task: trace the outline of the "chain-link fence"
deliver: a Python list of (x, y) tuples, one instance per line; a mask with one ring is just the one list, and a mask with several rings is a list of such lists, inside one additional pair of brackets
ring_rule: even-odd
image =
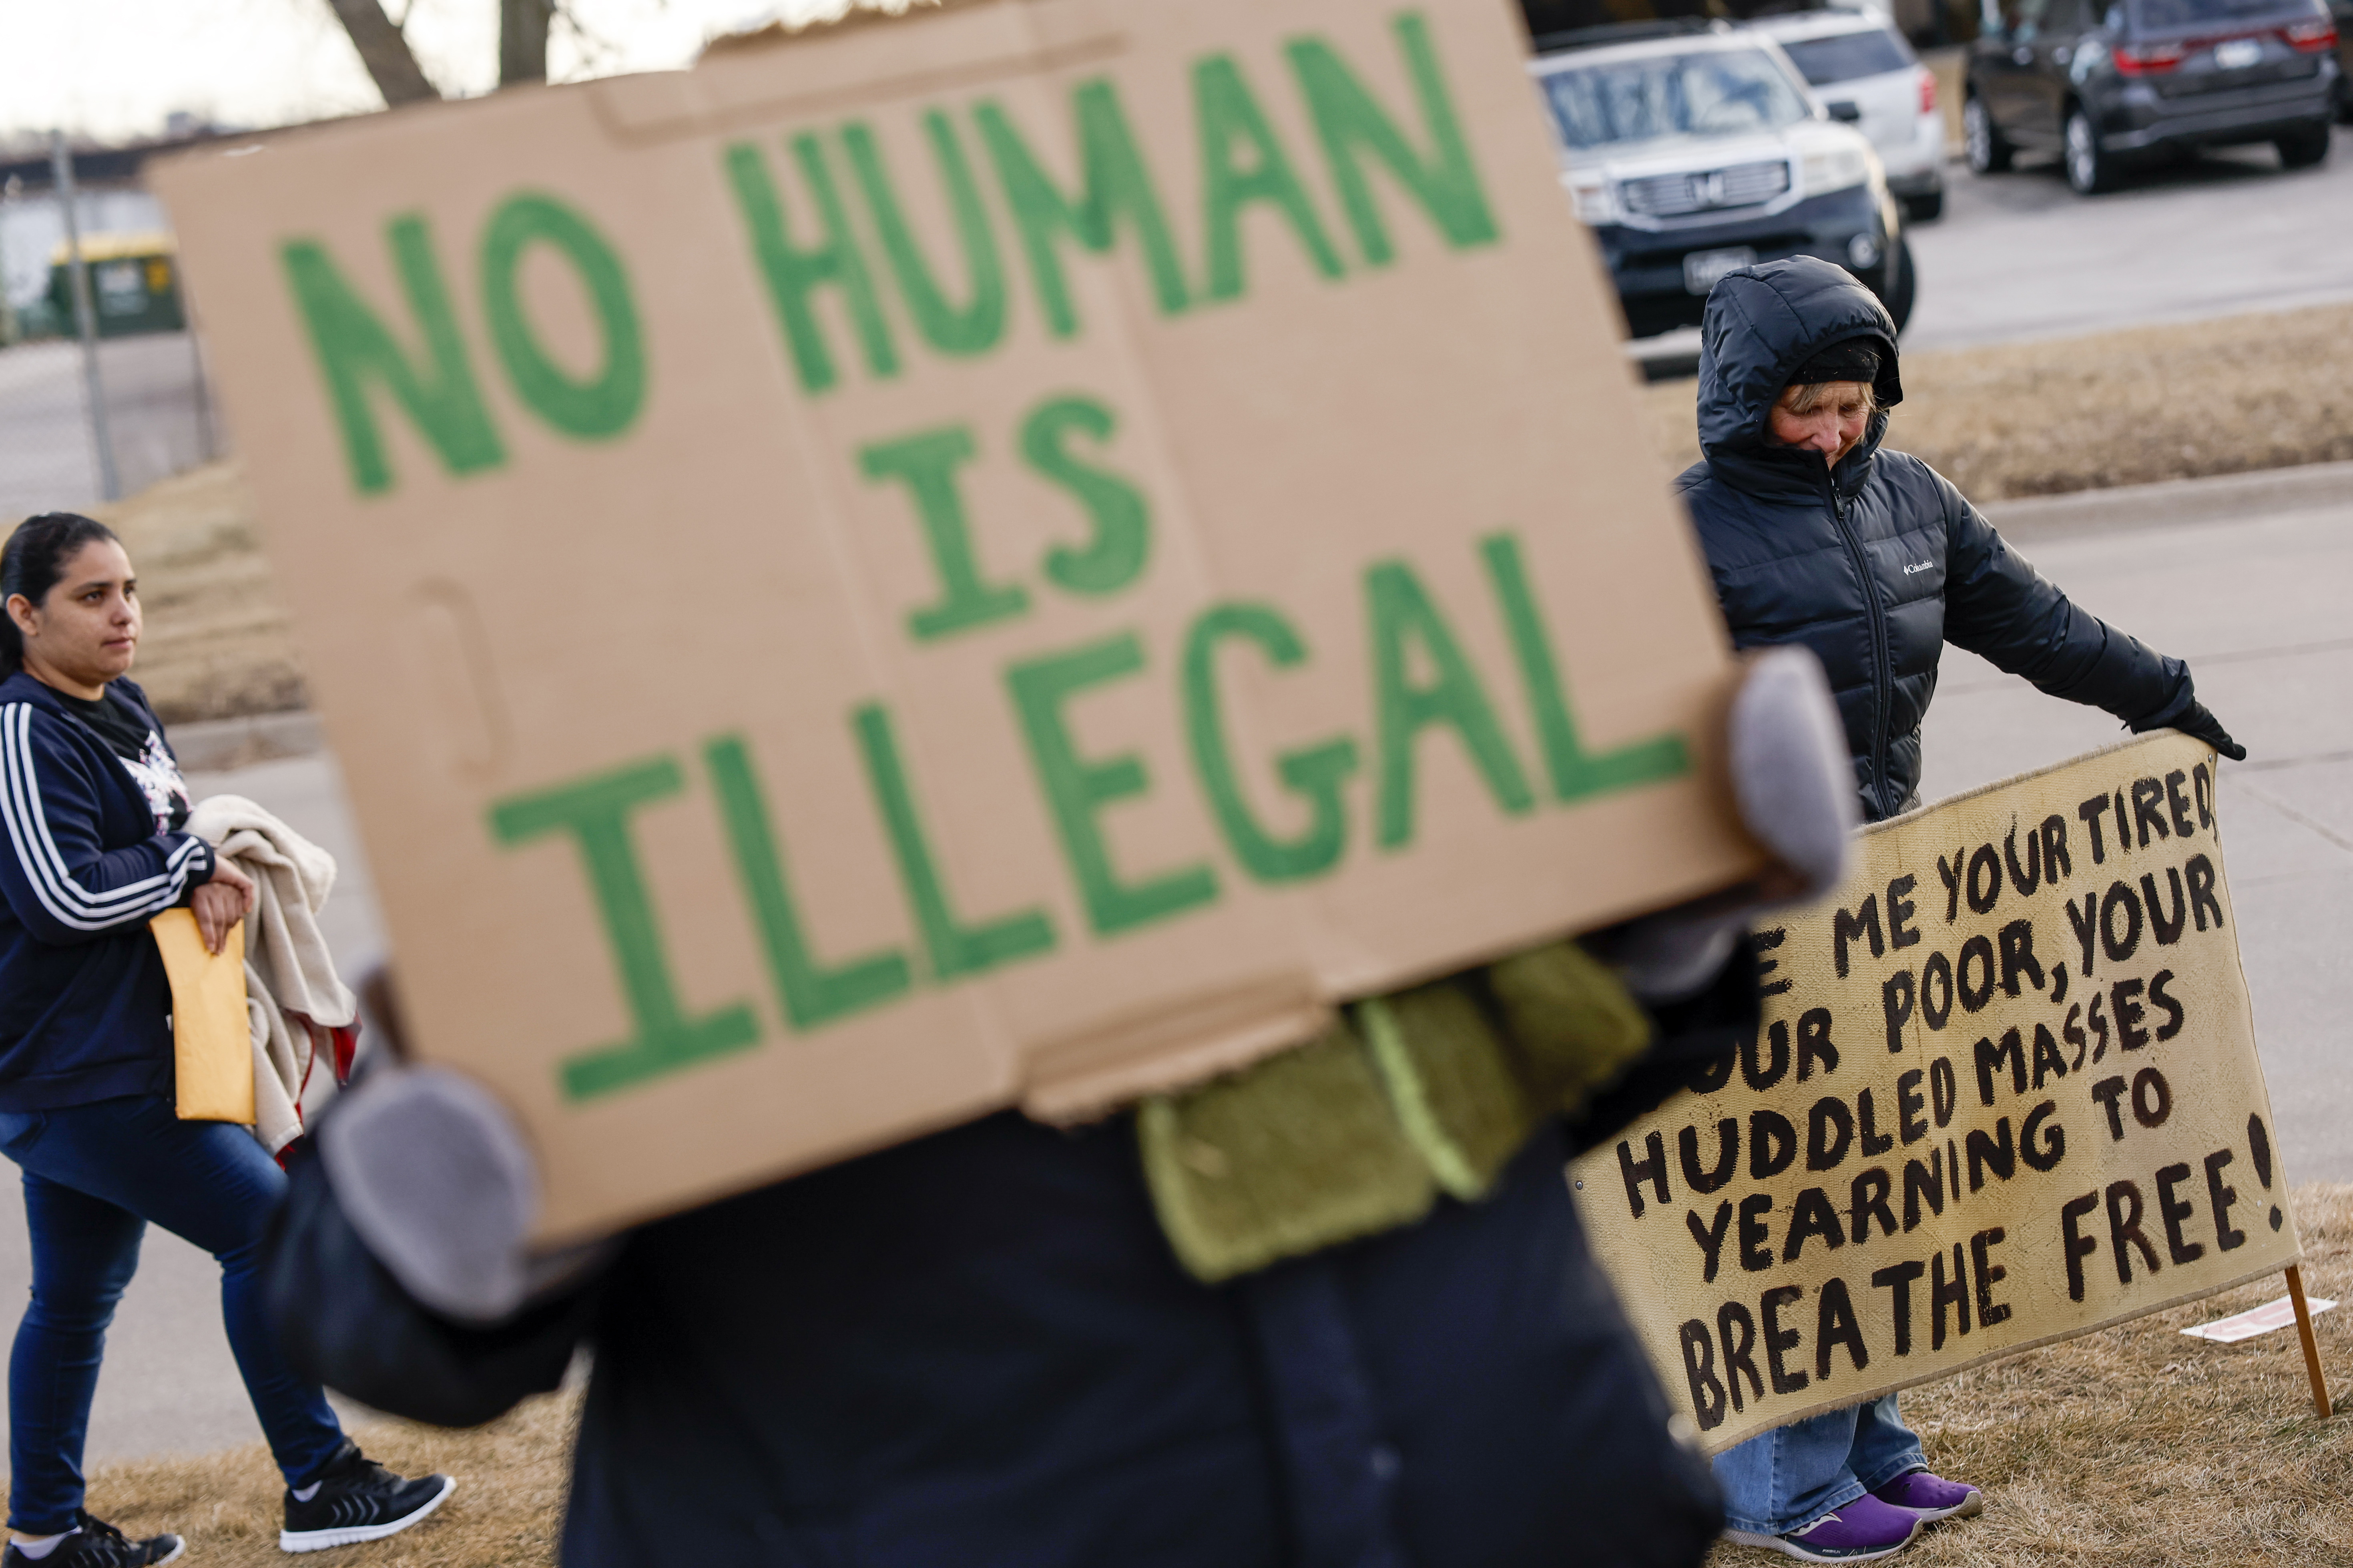
[[(223, 446), (197, 340), (185, 326), (176, 257), (160, 204), (131, 179), (75, 182), (70, 215), (48, 158), (13, 163), (0, 185), (0, 531), (31, 512), (88, 510), (212, 459)], [(72, 258), (78, 248), (85, 288), (76, 290)]]

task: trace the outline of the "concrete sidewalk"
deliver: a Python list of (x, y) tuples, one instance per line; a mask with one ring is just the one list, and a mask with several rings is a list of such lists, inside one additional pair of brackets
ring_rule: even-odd
[[(2007, 535), (2083, 604), (2158, 647), (2192, 662), (2201, 696), (2253, 753), (2247, 764), (2225, 765), (2221, 795), (2232, 885), (2285, 1169), (2293, 1180), (2353, 1180), (2353, 1073), (2344, 1066), (2344, 1022), (2353, 1009), (2353, 463), (2005, 504), (1995, 514)], [(258, 1436), (218, 1324), (216, 1274), (209, 1259), (171, 1236), (154, 1233), (112, 1334), (89, 1440), (91, 1458), (225, 1447)], [(2045, 698), (1973, 658), (1950, 649), (1926, 733), (1926, 794), (1932, 798), (2097, 748), (2120, 737), (2106, 715)], [(371, 883), (332, 757), (320, 754), (267, 760), (197, 775), (199, 794), (235, 792), (256, 798), (338, 855), (343, 869), (327, 931), (349, 975), (383, 951)], [(316, 726), (294, 716), (192, 729), (180, 739), (192, 764), (224, 763), (316, 745)], [(22, 1300), (28, 1274), (19, 1205), (0, 1195), (0, 1300)]]

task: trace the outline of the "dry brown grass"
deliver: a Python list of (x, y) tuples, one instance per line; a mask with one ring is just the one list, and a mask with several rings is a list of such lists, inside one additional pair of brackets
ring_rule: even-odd
[[(2317, 1319), (2318, 1341), (2347, 1413), (2325, 1424), (2315, 1418), (2296, 1337), (2291, 1329), (2231, 1347), (2187, 1339), (2178, 1330), (2277, 1298), (2284, 1290), (2276, 1279), (1906, 1392), (1904, 1409), (1936, 1469), (1982, 1485), (1990, 1501), (1982, 1518), (1934, 1527), (1902, 1561), (1926, 1568), (2342, 1568), (2353, 1560), (2353, 1185), (2317, 1184), (2295, 1192), (2308, 1292), (2349, 1303)], [(562, 1395), (534, 1402), (487, 1428), (454, 1433), (389, 1421), (358, 1434), (370, 1453), (407, 1474), (439, 1468), (459, 1477), (459, 1489), (438, 1515), (402, 1537), (317, 1558), (322, 1568), (346, 1561), (374, 1568), (529, 1568), (553, 1563), (576, 1403)], [(276, 1547), (280, 1483), (261, 1446), (222, 1453), (100, 1467), (91, 1479), (92, 1510), (134, 1531), (174, 1531), (188, 1537), (190, 1563), (257, 1567), (286, 1562)], [(1786, 1557), (1727, 1546), (1713, 1555), (1712, 1568), (1763, 1568)]]
[[(2353, 1560), (2353, 1185), (2308, 1185), (2295, 1194), (2307, 1293), (2348, 1303), (2315, 1320), (2321, 1352), (2344, 1413), (2325, 1423), (2316, 1418), (2294, 1329), (2226, 1347), (2183, 1337), (2178, 1330), (2279, 1298), (2285, 1290), (2276, 1277), (2179, 1310), (1989, 1365), (1904, 1394), (1905, 1417), (1922, 1435), (1932, 1468), (1985, 1489), (1988, 1510), (1978, 1519), (1932, 1527), (1902, 1563), (1989, 1568), (2342, 1568)], [(1776, 1553), (1726, 1546), (1711, 1558), (1713, 1568), (1758, 1568), (1791, 1561)]]
[(283, 1483), (261, 1444), (215, 1454), (173, 1457), (100, 1467), (90, 1475), (90, 1510), (136, 1536), (169, 1531), (187, 1539), (186, 1563), (205, 1568), (280, 1568), (290, 1563), (364, 1564), (364, 1568), (542, 1568), (552, 1564), (567, 1478), (576, 1398), (560, 1394), (531, 1402), (497, 1422), (470, 1431), (448, 1431), (395, 1420), (373, 1424), (353, 1433), (369, 1454), (404, 1475), (441, 1470), (459, 1479), (458, 1489), (431, 1519), (387, 1541), (290, 1559), (278, 1548)]
[(301, 708), (307, 700), (287, 616), (255, 534), (251, 498), (234, 463), (218, 463), (165, 480), (99, 513), (121, 535), (139, 575), (147, 623), (133, 674), (167, 723)]
[[(2353, 458), (2353, 358), (2333, 348), (2353, 333), (2353, 306), (2339, 305), (1980, 349), (1906, 354), (1902, 363), (1906, 398), (1894, 412), (1887, 444), (1928, 461), (1978, 501)], [(1678, 469), (1699, 458), (1694, 423), (1696, 382), (1684, 379), (1645, 389), (1660, 450)]]

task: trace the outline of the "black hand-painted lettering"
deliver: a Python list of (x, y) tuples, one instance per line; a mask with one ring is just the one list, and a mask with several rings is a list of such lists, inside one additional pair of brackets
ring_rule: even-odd
[(1818, 1300), (1817, 1342), (1815, 1376), (1824, 1382), (1830, 1377), (1833, 1345), (1845, 1344), (1852, 1370), (1859, 1373), (1868, 1368), (1869, 1354), (1844, 1279), (1834, 1276), (1822, 1284)]
[(2128, 1285), (2132, 1282), (2130, 1254), (2126, 1250), (2127, 1243), (2140, 1250), (2147, 1272), (2154, 1275), (2159, 1268), (2155, 1248), (2142, 1230), (2144, 1197), (2136, 1182), (2120, 1180), (2106, 1186), (2105, 1198), (2114, 1258), (2120, 1284)]
[(1862, 1153), (1867, 1158), (1874, 1158), (1888, 1152), (1895, 1145), (1894, 1136), (1878, 1132), (1875, 1123), (1875, 1109), (1873, 1089), (1865, 1088), (1859, 1092), (1857, 1098), (1857, 1121)]
[[(1724, 1353), (1725, 1378), (1736, 1413), (1744, 1409), (1740, 1375), (1745, 1373), (1754, 1397), (1761, 1399), (1765, 1392), (1764, 1381), (1753, 1357), (1757, 1338), (1756, 1322), (1744, 1305), (1737, 1302), (1725, 1302), (1717, 1312), (1717, 1329)], [(1733, 1331), (1736, 1325), (1740, 1335), (1736, 1342)]]
[(2175, 1195), (2174, 1186), (2191, 1178), (2191, 1167), (2185, 1162), (2168, 1165), (2156, 1172), (2155, 1183), (2158, 1212), (2166, 1235), (2169, 1260), (2176, 1266), (2189, 1264), (2204, 1255), (2203, 1244), (2185, 1241), (2180, 1223), (2194, 1213), (2194, 1205)]
[(2185, 1026), (2186, 1013), (2181, 1005), (2167, 992), (2167, 984), (2176, 977), (2171, 970), (2160, 970), (2150, 979), (2148, 994), (2151, 1000), (2167, 1014), (2168, 1021), (2157, 1027), (2154, 1037), (2160, 1042), (2170, 1040), (2180, 1033)]
[(1832, 1096), (1818, 1100), (1809, 1112), (1806, 1168), (1813, 1173), (1833, 1170), (1847, 1156), (1854, 1133), (1853, 1117), (1841, 1099)]
[(1658, 1203), (1664, 1205), (1671, 1202), (1667, 1180), (1667, 1163), (1662, 1133), (1652, 1131), (1645, 1139), (1646, 1157), (1638, 1161), (1633, 1156), (1630, 1141), (1621, 1139), (1617, 1148), (1632, 1217), (1641, 1218), (1646, 1209), (1641, 1185), (1647, 1180), (1653, 1185)]
[[(2144, 921), (2139, 900), (2126, 881), (2114, 881), (2102, 899), (2098, 924), (2103, 952), (2112, 963), (2122, 963), (2130, 959), (2137, 949), (2141, 937)], [(2116, 917), (2120, 909), (2126, 917), (2122, 935), (2117, 932)]]
[(2120, 1101), (2128, 1085), (2126, 1079), (2120, 1075), (2100, 1079), (2090, 1089), (2091, 1098), (2105, 1110), (2112, 1135), (2112, 1142), (2121, 1142), (2124, 1135)]
[(1989, 1168), (1996, 1177), (2006, 1182), (2015, 1173), (2016, 1154), (2010, 1118), (2002, 1117), (1997, 1121), (1995, 1135), (1989, 1135), (1981, 1129), (1968, 1129), (1965, 1140), (1968, 1173), (1968, 1190), (1974, 1194), (1984, 1185), (1984, 1172)]
[(2226, 1148), (2206, 1155), (2203, 1162), (2219, 1250), (2228, 1252), (2245, 1244), (2247, 1237), (2244, 1232), (2229, 1226), (2229, 1210), (2237, 1202), (2235, 1188), (2223, 1184), (2221, 1171), (2233, 1158), (2232, 1152)]
[(1825, 1075), (1834, 1072), (1839, 1065), (1839, 1052), (1831, 1038), (1832, 1015), (1827, 1006), (1807, 1009), (1797, 1021), (1797, 1081), (1804, 1082), (1810, 1077), (1814, 1063), (1819, 1061)]
[(1842, 908), (1836, 910), (1833, 919), (1834, 965), (1838, 977), (1846, 978), (1850, 972), (1850, 943), (1867, 939), (1871, 953), (1875, 958), (1883, 956), (1885, 949), (1876, 895), (1867, 896), (1855, 913), (1852, 914)]
[(1803, 1342), (1799, 1330), (1780, 1328), (1779, 1311), (1802, 1299), (1802, 1288), (1792, 1284), (1768, 1288), (1760, 1297), (1763, 1339), (1771, 1385), (1776, 1394), (1785, 1395), (1801, 1392), (1810, 1381), (1804, 1370), (1791, 1371), (1785, 1366), (1784, 1355)]
[(1765, 1181), (1787, 1169), (1796, 1157), (1799, 1144), (1795, 1130), (1786, 1118), (1770, 1109), (1760, 1109), (1752, 1112), (1748, 1130), (1750, 1144), (1750, 1173), (1753, 1180)]
[(2044, 971), (2034, 954), (2031, 921), (2021, 918), (2006, 923), (1999, 931), (2000, 984), (2006, 994), (2014, 999), (2021, 995), (2021, 976), (2024, 976), (2039, 991), (2045, 987)]
[(2150, 1038), (2149, 1031), (2141, 1026), (2147, 1012), (2138, 999), (2145, 984), (2137, 978), (2116, 982), (2110, 989), (2109, 995), (2120, 1047), (2125, 1050), (2137, 1050), (2147, 1045)]
[(1723, 1244), (1728, 1232), (1733, 1206), (1729, 1200), (1723, 1200), (1719, 1204), (1712, 1225), (1702, 1222), (1696, 1210), (1686, 1211), (1687, 1227), (1704, 1255), (1703, 1282), (1713, 1283), (1718, 1275)]
[(1890, 1054), (1899, 1054), (1904, 1047), (1903, 1026), (1911, 1018), (1915, 1004), (1915, 983), (1911, 970), (1899, 968), (1883, 983), (1883, 1006), (1887, 1045)]
[(1703, 1172), (1698, 1160), (1698, 1128), (1688, 1123), (1678, 1134), (1678, 1152), (1686, 1185), (1703, 1195), (1719, 1191), (1735, 1174), (1739, 1147), (1739, 1124), (1737, 1119), (1726, 1117), (1717, 1122), (1719, 1147), (1715, 1165)]
[[(2065, 1149), (2064, 1126), (2052, 1121), (2058, 1111), (2056, 1100), (2045, 1100), (2035, 1106), (2029, 1113), (2021, 1129), (2019, 1152), (2031, 1169), (2045, 1173), (2056, 1168), (2063, 1157)], [(2038, 1141), (2039, 1130), (2044, 1135)]]
[(1893, 1192), (1893, 1181), (1884, 1167), (1873, 1166), (1864, 1170), (1854, 1178), (1851, 1189), (1850, 1220), (1852, 1226), (1852, 1240), (1858, 1246), (1869, 1240), (1871, 1221), (1875, 1217), (1883, 1235), (1893, 1237), (1899, 1232), (1889, 1201)]
[(2079, 804), (2077, 815), (2086, 825), (2090, 834), (2092, 859), (2094, 866), (2105, 863), (2105, 847), (2103, 837), (2103, 819), (2107, 805), (2106, 798), (2103, 795), (2088, 799)]
[(2183, 770), (2174, 770), (2166, 774), (2163, 781), (2166, 801), (2176, 835), (2184, 837), (2191, 837), (2195, 829), (2190, 812), (2190, 802), (2181, 792), (2188, 776)]
[(1806, 1237), (1819, 1237), (1833, 1251), (1846, 1244), (1842, 1221), (1820, 1187), (1809, 1187), (1800, 1191), (1793, 1204), (1792, 1216), (1782, 1256), (1784, 1264), (1797, 1261)]
[(1773, 1268), (1774, 1258), (1770, 1247), (1769, 1227), (1763, 1222), (1773, 1207), (1770, 1194), (1753, 1194), (1740, 1200), (1736, 1219), (1740, 1260), (1745, 1272), (1762, 1272)]
[(2012, 1310), (2009, 1304), (1997, 1302), (1992, 1299), (1992, 1287), (2008, 1277), (2006, 1266), (1989, 1263), (1989, 1251), (2007, 1238), (2003, 1227), (1996, 1226), (1976, 1232), (1970, 1238), (1970, 1255), (1974, 1268), (1978, 1322), (1980, 1329), (1989, 1329), (2009, 1319)]
[(1931, 1351), (1942, 1350), (1947, 1338), (1947, 1308), (1951, 1307), (1959, 1335), (1967, 1335), (1970, 1331), (1970, 1288), (1965, 1266), (1963, 1246), (1957, 1241), (1952, 1247), (1952, 1272), (1949, 1283), (1946, 1277), (1945, 1256), (1941, 1250), (1932, 1255), (1930, 1277)]
[(1702, 1432), (1722, 1426), (1726, 1415), (1726, 1392), (1714, 1372), (1714, 1341), (1704, 1319), (1683, 1321), (1678, 1331), (1695, 1421)]
[(2062, 1205), (2063, 1247), (2070, 1300), (2080, 1303), (2086, 1297), (2083, 1260), (2096, 1251), (2096, 1238), (2079, 1234), (2079, 1222), (2096, 1209), (2099, 1204), (2099, 1193), (2095, 1189)]
[(2012, 1027), (2002, 1033), (1998, 1045), (1992, 1038), (1981, 1037), (1973, 1048), (1981, 1104), (1989, 1108), (1996, 1103), (1995, 1075), (2006, 1061), (2010, 1068), (2014, 1094), (2021, 1096), (2028, 1090), (2028, 1067), (2020, 1028)]
[(1926, 1267), (1918, 1260), (1908, 1260), (1876, 1269), (1870, 1278), (1873, 1286), (1889, 1290), (1894, 1353), (1900, 1357), (1909, 1355), (1911, 1349), (1911, 1284), (1926, 1274)]
[(2012, 887), (2021, 897), (2031, 896), (2042, 880), (2040, 833), (2030, 830), (2027, 840), (2027, 854), (2023, 868), (2020, 863), (2016, 844), (2018, 824), (2014, 817), (2004, 841), (2003, 858), (2010, 874)]

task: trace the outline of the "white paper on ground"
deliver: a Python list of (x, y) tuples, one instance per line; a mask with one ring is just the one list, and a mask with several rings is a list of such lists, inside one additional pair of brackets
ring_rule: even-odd
[[(2285, 1328), (2295, 1320), (2291, 1298), (2284, 1297), (2262, 1306), (2208, 1323), (2197, 1325), (2179, 1331), (2184, 1334), (2221, 1343), (2232, 1343)], [(2316, 1316), (2337, 1306), (2333, 1300), (2308, 1298), (2308, 1309)]]

